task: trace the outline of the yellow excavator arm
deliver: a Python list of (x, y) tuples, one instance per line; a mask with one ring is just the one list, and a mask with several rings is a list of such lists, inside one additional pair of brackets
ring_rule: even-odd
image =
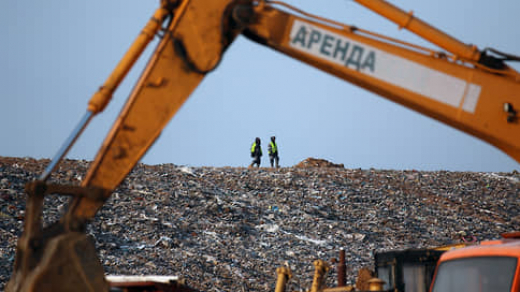
[[(179, 1), (162, 33), (162, 38), (138, 82), (99, 151), (83, 182), (82, 186), (96, 186), (107, 190), (107, 196), (114, 190), (156, 140), (164, 128), (208, 72), (212, 71), (219, 63), (225, 50), (239, 32), (229, 23), (230, 1)], [(102, 204), (80, 199), (70, 209), (76, 217), (91, 218)]]
[[(18, 243), (14, 272), (6, 291), (97, 291), (106, 289), (101, 265), (92, 260), (96, 252), (84, 233), (84, 227), (114, 190), (156, 140), (163, 129), (206, 75), (217, 67), (226, 49), (238, 35), (242, 34), (251, 40), (278, 51), (479, 138), (497, 147), (520, 162), (520, 128), (517, 111), (520, 107), (520, 74), (505, 64), (504, 60), (518, 58), (495, 51), (497, 58), (473, 46), (467, 45), (382, 0), (355, 0), (361, 4), (448, 51), (438, 52), (309, 14), (281, 2), (257, 0), (162, 0), (159, 7), (111, 75), (90, 100), (87, 113), (38, 181), (27, 184), (29, 199), (24, 232)], [(94, 115), (102, 111), (121, 81), (150, 41), (157, 36), (161, 38), (159, 44), (92, 164), (81, 186), (63, 186), (47, 184), (46, 180)], [(66, 216), (52, 227), (42, 230), (40, 219), (43, 197), (51, 193), (70, 195), (72, 199)], [(60, 281), (60, 271), (65, 271), (71, 280), (66, 282)], [(87, 252), (89, 256), (77, 252), (78, 247)]]
[[(424, 38), (448, 50), (451, 54), (432, 51), (356, 28), (308, 14), (280, 2), (267, 1), (255, 7), (255, 22), (249, 25), (243, 34), (251, 39), (389, 99), (479, 138), (497, 147), (520, 162), (520, 128), (516, 116), (516, 111), (520, 97), (520, 75), (511, 68), (495, 59), (484, 58), (476, 47), (464, 44), (384, 1), (372, 0), (356, 1), (383, 14), (402, 26), (407, 27)], [(299, 15), (291, 14), (276, 8), (276, 4), (295, 11)], [(504, 108), (514, 108), (515, 115), (511, 118), (511, 112)]]

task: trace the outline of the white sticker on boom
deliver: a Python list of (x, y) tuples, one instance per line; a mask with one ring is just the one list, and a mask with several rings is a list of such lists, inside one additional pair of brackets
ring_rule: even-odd
[(461, 106), (464, 111), (474, 114), (480, 95), (481, 88), (478, 84), (468, 83), (464, 80), (427, 67), (420, 64), (355, 41), (343, 36), (301, 21), (295, 20), (292, 27), (290, 37), (290, 46), (299, 50), (368, 75), (386, 82), (451, 106), (457, 108)]

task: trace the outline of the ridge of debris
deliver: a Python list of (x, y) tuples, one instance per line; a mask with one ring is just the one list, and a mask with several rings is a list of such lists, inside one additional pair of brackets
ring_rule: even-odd
[[(431, 247), (460, 242), (461, 231), (480, 240), (497, 239), (501, 233), (514, 231), (520, 224), (520, 177), (518, 173), (495, 173), (399, 170), (351, 169), (324, 160), (309, 158), (293, 167), (252, 169), (227, 167), (193, 167), (170, 164), (152, 165), (138, 164), (116, 190), (88, 227), (88, 233), (94, 235), (99, 257), (107, 274), (124, 275), (169, 275), (183, 277), (189, 286), (202, 291), (273, 291), (276, 283), (276, 268), (288, 262), (295, 276), (289, 282), (288, 291), (305, 291), (312, 283), (313, 261), (320, 258), (329, 262), (338, 256), (339, 248), (345, 248), (348, 284), (354, 284), (357, 273), (362, 267), (373, 268), (373, 251)], [(39, 177), (49, 161), (29, 158), (0, 157), (0, 290), (4, 289), (13, 269), (16, 242), (22, 231), (25, 206), (24, 184)], [(49, 182), (79, 185), (90, 163), (83, 160), (64, 160)], [(66, 208), (68, 198), (53, 196), (45, 199), (44, 221), (48, 224), (57, 220)], [(336, 272), (334, 267), (327, 278), (328, 286), (335, 286)]]

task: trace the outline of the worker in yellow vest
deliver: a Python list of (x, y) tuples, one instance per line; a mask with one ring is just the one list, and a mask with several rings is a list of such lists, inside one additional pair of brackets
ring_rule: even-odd
[(251, 156), (253, 159), (253, 160), (249, 167), (251, 168), (252, 167), (256, 164), (258, 168), (260, 166), (262, 153), (261, 147), (261, 143), (260, 138), (257, 137), (251, 147)]
[(275, 165), (277, 169), (279, 166), (279, 153), (277, 145), (275, 141), (275, 136), (272, 136), (271, 138), (271, 142), (269, 143), (268, 150), (270, 161), (271, 167), (273, 167)]

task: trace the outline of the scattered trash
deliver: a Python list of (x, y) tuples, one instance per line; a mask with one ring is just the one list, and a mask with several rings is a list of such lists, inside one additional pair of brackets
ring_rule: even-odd
[(297, 168), (321, 168), (325, 167), (330, 168), (328, 167), (337, 168), (344, 168), (344, 164), (335, 164), (326, 160), (322, 159), (311, 158), (308, 158), (294, 166)]
[[(344, 248), (347, 258), (347, 284), (353, 284), (361, 267), (373, 268), (373, 251), (429, 247), (465, 241), (494, 239), (504, 232), (516, 231), (520, 223), (520, 175), (516, 173), (436, 172), (348, 169), (316, 159), (308, 159), (298, 167), (279, 168), (275, 171), (266, 170), (248, 171), (244, 168), (184, 167), (168, 164), (151, 166), (138, 164), (109, 199), (86, 230), (94, 235), (99, 256), (107, 274), (141, 275), (146, 274), (179, 276), (184, 278), (189, 286), (204, 291), (274, 291), (277, 267), (290, 261), (293, 274), (304, 281), (292, 282), (294, 290), (308, 290), (312, 279), (314, 260), (335, 258), (340, 248)], [(6, 199), (0, 201), (0, 292), (4, 289), (13, 268), (16, 242), (22, 231), (26, 196), (24, 189), (25, 183), (37, 178), (48, 164), (48, 160), (0, 157), (0, 191)], [(51, 177), (49, 183), (79, 184), (78, 179), (83, 177), (89, 165), (87, 161), (64, 160)], [(44, 222), (55, 222), (66, 208), (68, 197), (50, 196), (45, 199)], [(334, 286), (337, 271), (332, 269), (327, 281)], [(464, 229), (470, 236), (456, 233)]]

